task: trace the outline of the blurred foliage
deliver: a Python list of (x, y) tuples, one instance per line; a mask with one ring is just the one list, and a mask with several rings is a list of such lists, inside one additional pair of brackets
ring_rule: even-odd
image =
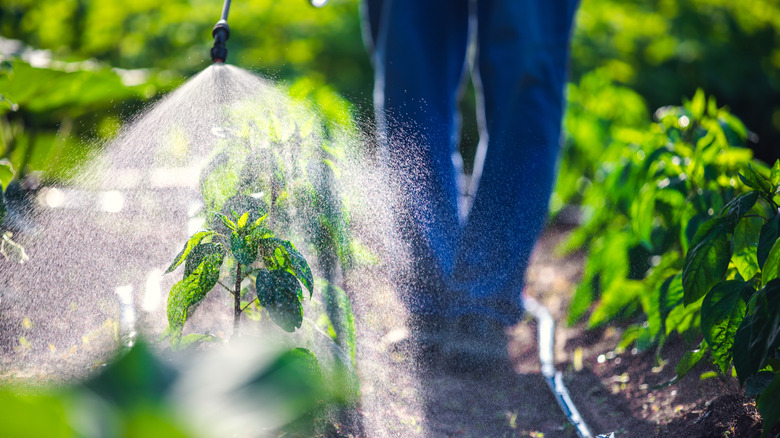
[[(338, 388), (325, 381), (318, 362), (308, 350), (298, 349), (267, 355), (262, 358), (224, 346), (207, 351), (158, 357), (145, 344), (139, 343), (127, 351), (122, 352), (97, 375), (84, 383), (50, 387), (0, 386), (0, 434), (7, 438), (72, 437), (188, 437), (249, 435), (254, 436), (322, 436), (334, 427), (328, 417), (328, 410), (343, 405), (347, 400)], [(258, 345), (249, 343), (242, 346), (253, 351)], [(185, 371), (179, 368), (186, 363)]]
[(575, 82), (593, 69), (603, 69), (610, 79), (629, 86), (645, 98), (650, 108), (674, 104), (701, 88), (730, 108), (731, 112), (743, 120), (750, 130), (758, 134), (760, 142), (755, 149), (759, 158), (772, 163), (778, 155), (777, 145), (780, 141), (780, 4), (775, 0), (728, 1), (718, 0), (583, 0), (577, 19), (572, 45), (573, 59), (573, 78)]
[[(730, 2), (719, 0), (584, 0), (578, 14), (572, 44), (572, 78), (576, 84), (591, 71), (598, 70), (608, 79), (636, 90), (651, 108), (674, 104), (700, 87), (731, 109), (761, 140), (755, 148), (758, 157), (772, 163), (780, 137), (780, 105), (777, 98), (780, 87), (780, 6), (773, 0)], [(208, 49), (212, 43), (210, 32), (221, 10), (222, 2), (176, 0), (167, 2), (102, 2), (91, 0), (0, 0), (0, 34), (39, 50), (22, 57), (36, 67), (77, 73), (67, 81), (82, 82), (85, 74), (73, 70), (118, 68), (130, 70), (134, 74), (118, 71), (132, 91), (120, 97), (108, 77), (101, 81), (100, 89), (106, 88), (103, 102), (85, 102), (52, 99), (48, 105), (18, 103), (18, 111), (4, 116), (3, 145), (19, 135), (18, 144), (36, 144), (32, 151), (23, 146), (12, 149), (32, 155), (24, 167), (14, 160), (20, 175), (41, 168), (51, 154), (81, 159), (83, 154), (70, 154), (85, 145), (70, 147), (57, 143), (56, 134), (105, 138), (113, 134), (122, 120), (138, 110), (140, 101), (157, 96), (208, 65)], [(324, 8), (314, 8), (305, 0), (256, 0), (233, 3), (229, 19), (232, 32), (228, 45), (230, 63), (257, 71), (288, 84), (304, 79), (318, 88), (326, 84), (353, 103), (359, 120), (370, 120), (372, 112), (370, 103), (373, 74), (362, 43), (357, 0), (333, 0)], [(464, 122), (464, 158), (469, 169), (477, 139), (476, 126), (470, 118)], [(1, 41), (0, 52), (21, 55), (7, 39)], [(465, 114), (473, 114), (474, 99), (469, 96), (464, 104)], [(41, 56), (57, 60), (56, 65), (40, 65)], [(5, 145), (0, 157), (11, 155)]]
[[(92, 0), (1, 0), (0, 33), (6, 37), (20, 39), (35, 47), (52, 51), (56, 58), (93, 58), (119, 68), (132, 69), (153, 67), (172, 71), (184, 76), (192, 75), (210, 64), (211, 30), (221, 14), (222, 1), (184, 0), (159, 1), (107, 2)], [(252, 0), (233, 2), (228, 21), (232, 30), (228, 45), (230, 63), (283, 79), (307, 76), (332, 84), (342, 93), (353, 98), (369, 98), (371, 85), (368, 60), (363, 47), (356, 1), (333, 1), (323, 8), (314, 8), (305, 0), (276, 1), (272, 0)]]

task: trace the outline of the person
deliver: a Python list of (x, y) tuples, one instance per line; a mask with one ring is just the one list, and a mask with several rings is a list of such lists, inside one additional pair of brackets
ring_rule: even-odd
[[(571, 27), (577, 4), (576, 0), (363, 0), (364, 34), (375, 69), (374, 99), (377, 134), (381, 149), (398, 179), (401, 193), (403, 237), (411, 243), (415, 261), (411, 274), (403, 278), (402, 297), (416, 320), (432, 326), (432, 339), (456, 339), (466, 353), (479, 345), (481, 352), (506, 350), (506, 341), (500, 338), (504, 328), (517, 323), (523, 315), (522, 289), (530, 256), (547, 218), (548, 202), (553, 186), (559, 146)], [(474, 201), (459, 214), (458, 172), (459, 100), (467, 75), (470, 40), (476, 49), (471, 75), (477, 92), (477, 111), (480, 135), (469, 192)], [(439, 329), (450, 335), (437, 338)], [(456, 345), (453, 355), (462, 353)]]

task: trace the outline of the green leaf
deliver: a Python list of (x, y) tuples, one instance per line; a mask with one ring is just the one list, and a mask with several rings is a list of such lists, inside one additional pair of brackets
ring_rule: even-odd
[(175, 258), (173, 263), (169, 266), (165, 273), (169, 273), (176, 269), (179, 265), (185, 261), (187, 257), (194, 247), (198, 245), (205, 237), (213, 235), (215, 231), (207, 230), (198, 232), (192, 235), (185, 244), (183, 248)]
[(771, 170), (770, 178), (770, 182), (775, 189), (777, 189), (780, 184), (780, 160), (776, 160), (775, 164), (774, 165)]
[[(231, 197), (225, 201), (220, 210), (220, 214), (228, 218), (236, 217), (235, 214), (240, 219), (247, 212), (247, 223), (254, 225), (260, 223), (267, 215), (267, 207), (263, 200), (246, 195), (237, 195)], [(222, 223), (215, 223), (214, 228), (218, 233), (226, 235), (237, 228), (229, 226), (223, 219)]]
[(742, 217), (750, 211), (755, 204), (759, 196), (758, 192), (753, 191), (749, 193), (741, 195), (733, 199), (722, 209), (726, 216), (727, 216), (731, 223), (735, 224), (739, 222)]
[(770, 251), (766, 260), (762, 268), (762, 284), (767, 284), (772, 280), (780, 277), (780, 238), (775, 243)]
[(239, 217), (236, 223), (239, 230), (245, 227), (247, 223), (249, 215), (249, 211), (244, 213)]
[(700, 120), (704, 114), (706, 106), (706, 99), (704, 91), (700, 87), (695, 93), (693, 99), (690, 104), (691, 112), (694, 120)]
[[(230, 238), (231, 250), (234, 257), (243, 265), (250, 265), (257, 259), (259, 240), (254, 233), (251, 233), (243, 235), (237, 231), (232, 231)], [(246, 217), (246, 214), (241, 217)]]
[(658, 282), (657, 286), (650, 297), (651, 303), (647, 316), (649, 332), (653, 339), (658, 339), (661, 334), (665, 336), (666, 332), (666, 319), (673, 308), (681, 304), (683, 295), (681, 279), (681, 273), (667, 277), (663, 282)]
[(602, 295), (601, 299), (591, 315), (588, 322), (588, 327), (593, 328), (615, 319), (619, 315), (645, 291), (643, 283), (639, 281), (623, 279), (623, 280), (614, 282), (610, 286)]
[[(225, 215), (220, 213), (221, 214), (217, 214), (225, 228), (226, 228), (230, 231), (236, 231), (236, 224)], [(222, 234), (226, 234), (224, 233), (219, 233)]]
[(336, 334), (336, 342), (345, 349), (349, 353), (353, 368), (356, 364), (356, 338), (355, 319), (352, 310), (349, 298), (344, 290), (334, 285), (328, 283), (321, 289), (325, 303), (327, 315)]
[(745, 175), (738, 173), (740, 180), (747, 186), (756, 190), (764, 192), (771, 192), (772, 190), (770, 184), (766, 179), (753, 169), (749, 163), (748, 165), (748, 170)]
[(202, 243), (195, 246), (188, 256), (185, 264), (184, 275), (185, 277), (191, 275), (194, 270), (201, 264), (205, 257), (215, 253), (225, 254), (224, 247), (220, 244), (211, 242), (213, 243)]
[(757, 259), (759, 266), (763, 266), (765, 263), (771, 249), (774, 245), (780, 235), (780, 214), (776, 214), (769, 219), (761, 228), (757, 251)]
[(654, 184), (646, 184), (641, 191), (638, 196), (635, 197), (631, 206), (631, 224), (635, 233), (643, 244), (648, 248), (652, 248), (651, 235), (653, 230), (654, 214), (656, 203), (656, 190)]
[(690, 372), (691, 369), (703, 359), (707, 351), (703, 344), (700, 344), (696, 349), (686, 352), (676, 365), (675, 369), (676, 375), (674, 379), (677, 380), (681, 379)]
[[(13, 178), (15, 173), (13, 168), (11, 164), (8, 160), (4, 159), (0, 161), (0, 198), (2, 198), (2, 193), (8, 186), (8, 185)], [(0, 223), (2, 223), (2, 219), (0, 217)]]
[(761, 218), (757, 217), (747, 217), (739, 221), (735, 229), (733, 240), (733, 250), (732, 261), (740, 274), (746, 281), (754, 277), (760, 270), (757, 257), (757, 250), (761, 228), (763, 222)]
[(760, 189), (765, 192), (770, 193), (773, 191), (769, 181), (764, 177), (758, 173), (755, 169), (753, 169), (751, 164), (748, 164), (748, 171), (751, 177), (758, 185)]
[(274, 268), (278, 267), (287, 269), (299, 279), (310, 293), (310, 297), (313, 293), (313, 276), (310, 267), (305, 259), (291, 242), (272, 237), (260, 239), (259, 248), (268, 268)]
[[(199, 263), (190, 273), (172, 287), (167, 301), (167, 316), (171, 332), (171, 344), (175, 347), (179, 345), (184, 324), (194, 306), (201, 301), (212, 288), (216, 285), (219, 278), (220, 268), (224, 258), (224, 252), (220, 244), (201, 244), (197, 248), (205, 247), (196, 257), (190, 256), (187, 261), (199, 259)], [(193, 255), (197, 253), (193, 250)]]
[(256, 290), (259, 303), (267, 310), (274, 323), (287, 332), (294, 332), (296, 328), (300, 328), (303, 320), (303, 311), (301, 303), (302, 295), (301, 287), (295, 276), (285, 270), (277, 269), (272, 271), (264, 270), (258, 271), (256, 281)]
[(780, 372), (775, 372), (774, 377), (771, 382), (761, 395), (756, 400), (756, 407), (763, 419), (763, 431), (761, 438), (769, 437), (772, 430), (777, 423), (780, 422)]
[(736, 332), (745, 314), (746, 304), (741, 298), (742, 289), (746, 287), (746, 282), (735, 280), (730, 280), (715, 285), (703, 300), (701, 310), (701, 327), (704, 338), (713, 352), (713, 360), (718, 366), (725, 375), (732, 360), (732, 346)]
[(735, 368), (740, 381), (743, 382), (762, 368), (767, 360), (773, 357), (780, 345), (780, 279), (775, 279), (766, 284), (763, 288), (754, 294), (749, 302), (747, 315), (742, 321), (735, 336), (733, 351)]
[(307, 262), (300, 252), (298, 252), (294, 245), (288, 241), (282, 241), (282, 245), (287, 252), (295, 275), (301, 282), (310, 292), (310, 298), (313, 293), (313, 274)]
[(726, 272), (731, 256), (731, 246), (727, 236), (729, 229), (727, 222), (724, 218), (715, 218), (703, 224), (696, 233), (691, 243), (692, 248), (686, 255), (683, 273), (684, 304), (687, 305), (696, 301), (702, 297), (717, 283), (722, 279)]

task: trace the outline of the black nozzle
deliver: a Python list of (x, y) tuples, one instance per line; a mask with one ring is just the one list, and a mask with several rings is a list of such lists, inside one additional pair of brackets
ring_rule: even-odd
[(225, 44), (230, 35), (230, 30), (226, 20), (223, 19), (218, 21), (214, 27), (212, 33), (214, 40), (214, 44), (210, 52), (213, 63), (224, 63), (227, 58), (227, 49)]

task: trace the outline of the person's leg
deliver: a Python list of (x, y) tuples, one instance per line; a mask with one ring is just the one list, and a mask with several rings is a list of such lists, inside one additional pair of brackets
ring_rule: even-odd
[[(375, 44), (374, 59), (376, 74), (374, 97), (378, 132), (382, 152), (386, 154), (399, 190), (400, 237), (412, 243), (413, 268), (403, 284), (403, 297), (413, 313), (428, 314), (444, 314), (447, 297), (443, 297), (444, 279), (452, 273), (460, 227), (458, 221), (456, 176), (452, 159), (453, 140), (457, 134), (456, 118), (458, 90), (463, 73), (467, 44), (468, 0), (386, 0), (382, 2)], [(377, 2), (369, 3), (369, 15), (376, 12)]]
[(452, 289), (463, 291), (463, 297), (451, 310), (456, 314), (487, 314), (508, 325), (517, 321), (522, 314), (521, 292), (524, 285), (525, 271), (535, 243), (547, 217), (548, 201), (553, 185), (559, 144), (570, 30), (577, 0), (477, 0), (478, 28), (478, 77), (484, 97), (484, 122), (488, 137), (487, 148), (483, 156), (478, 158), (475, 168), (477, 183), (476, 195), (457, 252), (455, 269), (451, 284)]

